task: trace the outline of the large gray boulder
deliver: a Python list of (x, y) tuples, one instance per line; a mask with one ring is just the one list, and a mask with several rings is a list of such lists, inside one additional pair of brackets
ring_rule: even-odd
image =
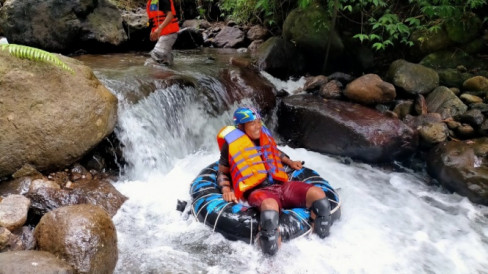
[(412, 95), (423, 94), (427, 94), (439, 85), (439, 77), (438, 73), (434, 70), (425, 66), (418, 64), (411, 63), (401, 59), (400, 59), (393, 62), (390, 66), (386, 76), (388, 80), (396, 86), (401, 88), (407, 93)]
[(81, 48), (94, 48), (104, 45), (116, 46), (127, 40), (127, 36), (123, 28), (121, 15), (117, 8), (107, 0), (66, 0), (62, 1), (52, 0), (39, 1), (35, 0), (6, 0), (0, 12), (0, 23), (4, 34), (11, 43), (27, 45), (38, 47), (52, 51), (61, 52), (71, 51)]
[(368, 162), (388, 162), (401, 159), (412, 154), (418, 145), (418, 138), (417, 133), (405, 124), (401, 120), (387, 116), (375, 110), (353, 103), (334, 100), (324, 100), (319, 97), (311, 95), (295, 95), (284, 98), (278, 109), (278, 131), (290, 145), (302, 147), (315, 151), (349, 157)]
[(37, 62), (16, 58), (1, 50), (0, 52), (0, 177), (10, 175), (26, 164), (30, 164), (40, 171), (63, 168), (73, 163), (101, 141), (106, 136), (112, 132), (115, 126), (117, 110), (117, 98), (96, 78), (91, 69), (80, 62), (60, 55), (58, 57), (74, 70), (74, 74), (47, 63)]

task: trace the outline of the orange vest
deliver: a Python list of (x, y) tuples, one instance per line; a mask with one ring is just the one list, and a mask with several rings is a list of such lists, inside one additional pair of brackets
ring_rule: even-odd
[[(149, 19), (153, 26), (150, 32), (154, 32), (161, 23), (165, 20), (166, 16), (164, 12), (159, 10), (159, 0), (149, 0), (147, 3), (146, 9)], [(160, 36), (175, 33), (179, 31), (178, 19), (176, 18), (176, 14), (175, 9), (173, 4), (173, 0), (169, 0), (171, 5), (171, 11), (174, 17), (168, 25), (162, 29), (159, 35)]]
[(222, 128), (217, 137), (220, 150), (225, 141), (229, 146), (229, 157), (230, 169), (234, 192), (237, 198), (240, 199), (244, 192), (260, 184), (269, 176), (274, 180), (285, 182), (289, 179), (286, 173), (279, 157), (280, 154), (278, 150), (275, 142), (268, 129), (264, 126), (262, 126), (260, 141), (261, 146), (257, 147), (251, 139), (242, 131), (232, 126)]

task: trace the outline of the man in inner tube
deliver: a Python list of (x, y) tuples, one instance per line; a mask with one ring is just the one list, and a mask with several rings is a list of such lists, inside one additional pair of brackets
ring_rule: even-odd
[(221, 154), (219, 162), (219, 168), (217, 180), (225, 201), (237, 203), (239, 199), (246, 199), (250, 205), (260, 209), (260, 230), (259, 243), (264, 253), (272, 256), (278, 251), (281, 241), (279, 233), (279, 213), (282, 208), (291, 208), (302, 207), (311, 209), (311, 217), (314, 222), (313, 230), (321, 238), (328, 237), (331, 218), (330, 213), (330, 204), (324, 192), (321, 188), (303, 182), (293, 181), (288, 181), (288, 177), (284, 169), (283, 164), (287, 165), (294, 169), (298, 170), (302, 168), (302, 161), (293, 161), (285, 154), (279, 150), (270, 132), (263, 124), (260, 116), (256, 110), (252, 108), (241, 107), (236, 110), (233, 117), (235, 126), (228, 126), (221, 129), (217, 136), (219, 146)]
[(169, 65), (173, 64), (172, 48), (177, 38), (179, 27), (173, 2), (173, 0), (148, 0), (146, 7), (146, 11), (148, 16), (151, 27), (150, 40), (157, 42), (154, 48), (150, 53), (151, 57), (157, 62)]

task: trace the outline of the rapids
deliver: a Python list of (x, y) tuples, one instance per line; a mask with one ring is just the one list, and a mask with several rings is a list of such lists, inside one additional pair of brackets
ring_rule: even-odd
[[(381, 169), (370, 165), (321, 154), (300, 148), (281, 147), (292, 159), (304, 160), (306, 166), (317, 171), (338, 191), (342, 201), (342, 218), (331, 227), (331, 235), (325, 239), (320, 239), (314, 235), (285, 242), (276, 256), (270, 258), (264, 257), (256, 246), (241, 242), (230, 242), (187, 214), (176, 210), (177, 199), (189, 201), (189, 186), (200, 170), (219, 157), (215, 136), (220, 127), (231, 123), (232, 112), (238, 106), (221, 99), (222, 86), (217, 77), (219, 69), (230, 67), (228, 57), (243, 54), (233, 51), (206, 49), (189, 51), (176, 51), (175, 64), (171, 69), (144, 65), (147, 57), (141, 54), (89, 55), (77, 57), (94, 70), (96, 75), (119, 99), (119, 117), (116, 134), (124, 145), (124, 156), (128, 164), (114, 186), (129, 198), (114, 218), (118, 236), (119, 258), (115, 273), (488, 273), (488, 208), (471, 203), (465, 198), (429, 184), (430, 179), (426, 175), (409, 171), (399, 172)], [(159, 76), (168, 74), (182, 76), (198, 81), (199, 87), (166, 86), (160, 85)], [(303, 79), (284, 82), (262, 73), (280, 89), (291, 91), (303, 84)], [(211, 103), (229, 107), (229, 111), (217, 114), (212, 110)], [(214, 102), (208, 102), (208, 96), (202, 96), (202, 90), (213, 92)]]

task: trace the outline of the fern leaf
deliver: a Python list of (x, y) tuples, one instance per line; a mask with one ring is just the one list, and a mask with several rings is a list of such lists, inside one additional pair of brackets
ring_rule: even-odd
[(1, 50), (8, 50), (9, 54), (18, 58), (27, 59), (35, 61), (45, 62), (50, 63), (54, 65), (70, 72), (74, 74), (74, 71), (57, 57), (53, 54), (49, 52), (36, 48), (26, 46), (22, 45), (12, 44), (1, 44)]

